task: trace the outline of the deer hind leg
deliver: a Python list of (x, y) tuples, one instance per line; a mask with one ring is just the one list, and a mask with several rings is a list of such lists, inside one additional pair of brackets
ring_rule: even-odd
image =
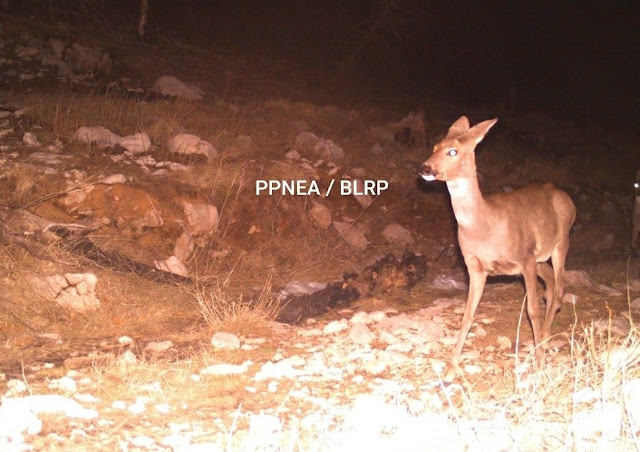
[(458, 366), (458, 362), (467, 336), (471, 326), (478, 305), (486, 283), (486, 273), (480, 269), (473, 269), (468, 266), (469, 278), (469, 290), (468, 297), (457, 342), (451, 361), (444, 371), (443, 382), (450, 383), (455, 377)]
[(539, 315), (539, 302), (537, 298), (537, 277), (535, 260), (526, 263), (523, 269), (523, 273), (525, 284), (527, 300), (527, 312), (533, 329), (534, 343), (536, 347), (536, 358), (540, 359), (542, 358), (543, 350), (538, 346), (541, 341), (541, 331)]
[(555, 281), (555, 285), (552, 297), (552, 303), (547, 299), (547, 307), (545, 321), (543, 329), (543, 340), (546, 340), (551, 334), (551, 329), (556, 313), (560, 310), (564, 293), (564, 278), (566, 257), (569, 246), (569, 241), (567, 237), (566, 239), (557, 244), (552, 253), (551, 257)]
[[(555, 276), (552, 267), (546, 262), (539, 262), (536, 266), (537, 275), (542, 279), (545, 285), (545, 299), (546, 303), (545, 322), (554, 304)], [(543, 328), (542, 333), (542, 346), (545, 350), (548, 344), (545, 341), (547, 337)]]

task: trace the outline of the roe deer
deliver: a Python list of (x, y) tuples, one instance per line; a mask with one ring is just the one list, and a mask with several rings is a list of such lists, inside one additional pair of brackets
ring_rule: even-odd
[(639, 169), (636, 175), (636, 180), (634, 184), (635, 203), (632, 224), (632, 240), (631, 245), (633, 253), (637, 255), (640, 251), (637, 247), (637, 241), (640, 234), (640, 171)]
[[(485, 196), (480, 191), (476, 171), (475, 148), (498, 119), (487, 120), (470, 127), (467, 117), (462, 116), (449, 128), (447, 136), (434, 146), (432, 156), (423, 164), (421, 174), (426, 181), (438, 180), (446, 182), (458, 228), (458, 241), (469, 275), (469, 291), (458, 339), (451, 361), (445, 371), (443, 380), (449, 384), (455, 377), (459, 358), (485, 285), (487, 275), (524, 275), (527, 300), (527, 310), (533, 331), (537, 362), (541, 361), (543, 354), (540, 344), (548, 338), (555, 315), (561, 306), (564, 289), (564, 271), (566, 255), (569, 247), (569, 233), (575, 219), (576, 209), (568, 194), (550, 184), (530, 185), (508, 193), (497, 193)], [(544, 324), (541, 328), (538, 312), (538, 300), (536, 296), (537, 275), (543, 280), (546, 288), (546, 312)], [(554, 268), (548, 263), (550, 257)]]

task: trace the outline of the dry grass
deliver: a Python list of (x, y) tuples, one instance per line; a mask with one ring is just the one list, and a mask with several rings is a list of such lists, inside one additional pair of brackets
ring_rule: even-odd
[(463, 391), (462, 403), (450, 413), (461, 423), (494, 423), (494, 427), (506, 429), (506, 434), (512, 439), (514, 450), (555, 450), (564, 446), (567, 450), (629, 450), (637, 440), (638, 426), (633, 425), (625, 412), (624, 388), (626, 383), (640, 378), (640, 331), (632, 324), (627, 335), (598, 334), (592, 323), (570, 339), (570, 359), (562, 359), (557, 355), (552, 365), (547, 364), (543, 370), (522, 376), (508, 372), (502, 382), (498, 382), (493, 390), (486, 393)]
[(278, 299), (271, 292), (271, 278), (268, 278), (259, 296), (254, 300), (245, 300), (242, 294), (231, 296), (226, 290), (226, 281), (218, 284), (212, 288), (199, 287), (196, 291), (194, 296), (204, 320), (213, 330), (221, 330), (241, 334), (254, 333), (258, 331), (268, 330), (268, 323), (276, 317), (279, 309)]
[(157, 100), (141, 102), (139, 98), (121, 91), (111, 90), (103, 94), (92, 92), (83, 93), (60, 91), (54, 93), (34, 92), (22, 101), (13, 101), (29, 105), (26, 118), (22, 121), (43, 125), (43, 135), (41, 141), (47, 142), (57, 138), (68, 139), (80, 126), (100, 126), (105, 127), (120, 135), (128, 135), (141, 131), (147, 132), (154, 144), (164, 145), (172, 137), (178, 133), (185, 132), (194, 133), (217, 146), (230, 136), (235, 136), (242, 126), (243, 120), (241, 115), (224, 104), (207, 104), (177, 100), (173, 101)]

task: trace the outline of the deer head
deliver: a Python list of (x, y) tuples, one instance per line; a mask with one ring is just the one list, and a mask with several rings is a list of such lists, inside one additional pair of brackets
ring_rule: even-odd
[(475, 149), (498, 119), (487, 120), (470, 127), (467, 116), (462, 116), (451, 125), (445, 138), (434, 146), (432, 156), (423, 164), (421, 174), (424, 179), (428, 181), (438, 180), (447, 181), (463, 177), (475, 177)]

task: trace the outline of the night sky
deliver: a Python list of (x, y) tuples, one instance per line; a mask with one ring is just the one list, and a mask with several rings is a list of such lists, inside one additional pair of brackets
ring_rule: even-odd
[[(574, 1), (517, 1), (505, 0), (483, 1), (390, 0), (341, 2), (329, 0), (259, 2), (238, 0), (234, 1), (184, 1), (193, 34), (210, 36), (213, 42), (223, 43), (238, 50), (303, 60), (321, 67), (343, 68), (346, 64), (380, 92), (400, 87), (416, 97), (427, 96), (467, 103), (499, 103), (508, 97), (509, 89), (517, 88), (519, 106), (524, 109), (544, 109), (580, 119), (635, 122), (634, 116), (640, 112), (639, 55), (640, 4), (631, 7), (632, 2)], [(175, 17), (175, 1), (151, 0), (151, 9), (159, 23), (165, 17)]]
[[(479, 0), (475, 1), (409, 0), (311, 0), (305, 1), (283, 0), (269, 1), (247, 0), (150, 0), (149, 43), (161, 33), (239, 58), (272, 58), (301, 63), (312, 70), (333, 74), (339, 86), (369, 91), (375, 95), (414, 97), (417, 106), (423, 99), (434, 98), (470, 105), (503, 104), (513, 88), (517, 92), (518, 106), (523, 112), (540, 109), (584, 121), (620, 122), (633, 127), (640, 112), (639, 56), (640, 2)], [(107, 16), (112, 15), (114, 24), (135, 24), (138, 8), (136, 0), (95, 0), (91, 2)], [(38, 4), (47, 11), (71, 11), (81, 0), (61, 0), (59, 9), (51, 8), (50, 2), (31, 2), (24, 0), (14, 5)]]

